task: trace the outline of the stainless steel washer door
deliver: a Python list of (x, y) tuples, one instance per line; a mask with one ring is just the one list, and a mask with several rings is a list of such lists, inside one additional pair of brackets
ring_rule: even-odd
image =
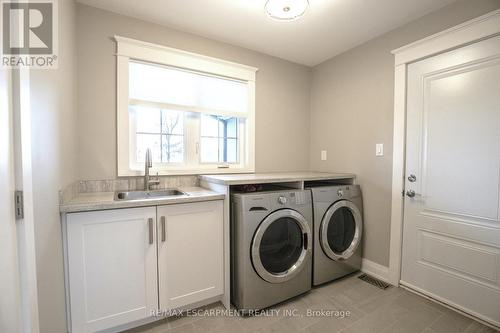
[(341, 200), (333, 204), (326, 212), (322, 220), (320, 228), (320, 243), (323, 250), (328, 257), (333, 260), (344, 260), (350, 258), (361, 242), (362, 228), (362, 217), (357, 207), (351, 202), (347, 200)]
[(251, 256), (254, 267), (259, 276), (265, 280), (272, 283), (280, 283), (290, 280), (302, 270), (305, 264), (305, 260), (310, 254), (312, 247), (312, 242), (311, 231), (308, 222), (301, 214), (294, 210), (290, 209), (283, 209), (274, 212), (267, 216), (260, 224), (254, 235), (251, 250)]

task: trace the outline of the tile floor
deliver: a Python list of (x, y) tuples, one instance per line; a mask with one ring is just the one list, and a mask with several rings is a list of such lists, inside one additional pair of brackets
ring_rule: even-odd
[(477, 333), (496, 332), (495, 330), (435, 303), (400, 288), (390, 287), (386, 290), (382, 290), (358, 279), (357, 274), (312, 290), (311, 292), (274, 307), (268, 311), (269, 316), (240, 317), (219, 315), (220, 316), (206, 316), (202, 314), (224, 310), (221, 304), (212, 305), (202, 309), (201, 316), (185, 316), (173, 317), (134, 329), (125, 332), (130, 333), (212, 333), (254, 332), (265, 333), (324, 332), (361, 333), (386, 332), (459, 333)]

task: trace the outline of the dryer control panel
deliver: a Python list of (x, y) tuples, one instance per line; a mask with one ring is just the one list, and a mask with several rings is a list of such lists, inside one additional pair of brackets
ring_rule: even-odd
[(232, 200), (236, 201), (240, 201), (245, 205), (244, 210), (255, 211), (272, 211), (273, 209), (288, 208), (294, 208), (294, 206), (301, 206), (309, 204), (312, 202), (311, 193), (309, 190), (289, 190), (283, 191), (256, 192), (244, 194), (240, 193), (232, 195)]
[(332, 199), (337, 200), (343, 199), (348, 200), (356, 197), (360, 197), (361, 193), (359, 185), (336, 185), (332, 186), (327, 186), (311, 188), (316, 201), (327, 202), (331, 202)]

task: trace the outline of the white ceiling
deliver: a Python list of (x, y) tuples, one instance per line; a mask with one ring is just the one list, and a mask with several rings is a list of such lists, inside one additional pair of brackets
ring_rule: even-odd
[(289, 22), (281, 22), (270, 19), (264, 11), (265, 0), (91, 0), (77, 0), (81, 3), (149, 21), (243, 47), (309, 66), (313, 66), (373, 38), (425, 15), (455, 1), (456, 0), (309, 0), (310, 4), (308, 11), (301, 19)]

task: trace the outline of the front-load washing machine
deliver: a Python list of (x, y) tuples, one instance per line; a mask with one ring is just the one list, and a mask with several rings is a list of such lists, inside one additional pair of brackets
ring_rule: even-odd
[(231, 195), (231, 298), (234, 305), (244, 313), (266, 308), (311, 290), (312, 274), (312, 213), (311, 192), (307, 190), (285, 190), (250, 193), (236, 193)]
[(331, 281), (360, 270), (361, 266), (361, 246), (363, 227), (363, 212), (361, 191), (359, 185), (332, 185), (328, 186), (319, 186), (311, 188), (313, 201), (314, 227), (313, 281), (313, 285), (319, 285)]

